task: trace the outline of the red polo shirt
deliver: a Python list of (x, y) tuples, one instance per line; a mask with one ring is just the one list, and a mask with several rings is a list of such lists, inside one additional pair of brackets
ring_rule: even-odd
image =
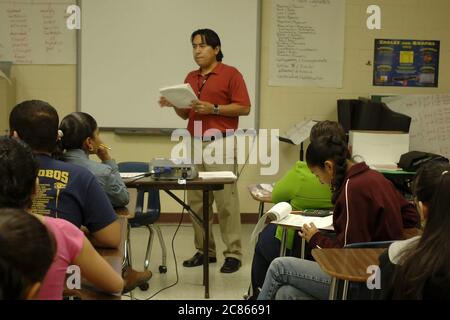
[[(190, 84), (197, 96), (199, 100), (208, 102), (219, 105), (227, 105), (233, 103), (243, 106), (250, 106), (250, 101), (246, 86), (243, 77), (239, 71), (235, 68), (219, 62), (215, 68), (208, 74), (204, 76), (201, 75), (200, 70), (196, 70), (189, 73), (184, 82)], [(194, 109), (191, 109), (187, 128), (191, 135), (194, 136), (194, 121), (202, 121), (202, 136), (205, 131), (214, 127), (224, 133), (226, 129), (238, 129), (238, 117), (231, 117), (211, 114), (203, 115), (195, 113)]]

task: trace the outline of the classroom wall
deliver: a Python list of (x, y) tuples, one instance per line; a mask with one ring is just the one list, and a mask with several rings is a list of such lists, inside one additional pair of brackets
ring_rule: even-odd
[[(376, 94), (428, 94), (450, 92), (450, 75), (449, 71), (450, 51), (450, 20), (448, 16), (450, 9), (450, 0), (347, 0), (346, 13), (344, 80), (342, 89), (327, 89), (300, 87), (268, 87), (268, 64), (269, 60), (271, 4), (270, 0), (262, 0), (261, 60), (260, 81), (260, 128), (279, 128), (281, 133), (305, 118), (337, 120), (336, 100), (342, 98), (354, 98)], [(375, 38), (426, 39), (441, 40), (439, 88), (410, 88), (372, 87), (372, 70), (373, 56), (373, 42)], [(16, 82), (15, 97), (17, 102), (27, 99), (40, 99), (48, 101), (57, 108), (61, 117), (76, 110), (76, 65), (19, 65), (12, 67), (12, 76)], [(167, 137), (147, 136), (123, 136), (107, 132), (102, 134), (105, 142), (113, 148), (112, 155), (119, 161), (131, 160), (146, 161), (156, 156), (168, 157), (174, 142), (170, 142)], [(257, 204), (248, 194), (246, 186), (251, 183), (276, 181), (287, 170), (291, 167), (298, 158), (299, 151), (298, 147), (280, 143), (280, 169), (276, 176), (260, 176), (259, 165), (247, 165), (239, 182), (241, 209), (242, 213), (257, 212)], [(382, 12), (382, 29), (373, 31), (366, 28), (366, 8), (373, 4), (380, 5)], [(175, 202), (163, 195), (162, 200), (162, 212), (180, 212), (180, 208)], [(5, 87), (0, 85), (0, 97), (5, 96)], [(6, 122), (3, 118), (0, 125)], [(5, 111), (0, 116), (4, 117)]]

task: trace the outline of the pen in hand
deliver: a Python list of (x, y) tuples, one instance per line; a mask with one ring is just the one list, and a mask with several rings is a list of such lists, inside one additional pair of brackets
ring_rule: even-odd
[(111, 148), (104, 144), (100, 144), (100, 146), (108, 150), (113, 150)]

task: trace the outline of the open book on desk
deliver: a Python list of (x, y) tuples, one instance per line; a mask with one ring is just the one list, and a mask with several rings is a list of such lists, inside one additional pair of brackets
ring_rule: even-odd
[(252, 233), (251, 238), (252, 244), (256, 243), (256, 240), (259, 234), (265, 226), (265, 222), (267, 217), (273, 224), (299, 229), (305, 224), (313, 223), (319, 229), (329, 230), (333, 230), (333, 217), (332, 213), (329, 215), (321, 217), (321, 216), (310, 216), (312, 210), (309, 210), (307, 216), (302, 215), (300, 210), (297, 214), (292, 214), (292, 207), (289, 203), (285, 202), (280, 202), (274, 206), (262, 216), (259, 220)]
[(308, 214), (307, 216), (302, 215), (300, 210), (296, 213), (292, 213), (292, 208), (289, 204), (285, 202), (281, 202), (276, 205), (268, 211), (268, 216), (272, 223), (284, 226), (299, 228), (306, 224), (314, 223), (315, 226), (319, 229), (324, 229), (330, 227), (333, 223), (333, 218), (332, 214), (323, 217), (317, 216), (312, 216)]
[(192, 101), (197, 101), (198, 99), (193, 90), (191, 86), (187, 83), (184, 84), (167, 87), (162, 88), (159, 90), (162, 96), (166, 98), (167, 100), (178, 108), (190, 108)]

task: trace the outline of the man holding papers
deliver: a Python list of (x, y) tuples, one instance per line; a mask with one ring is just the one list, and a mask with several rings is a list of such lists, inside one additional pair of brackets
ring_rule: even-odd
[[(199, 144), (192, 143), (191, 154), (203, 154), (203, 149), (213, 144), (219, 143), (224, 146), (226, 145), (225, 139), (233, 139), (232, 145), (234, 145), (234, 137), (227, 129), (236, 130), (238, 126), (239, 116), (249, 115), (250, 109), (250, 100), (243, 77), (237, 69), (222, 63), (223, 56), (219, 36), (213, 31), (209, 29), (199, 29), (190, 36), (193, 49), (193, 58), (200, 68), (189, 73), (185, 79), (185, 83), (189, 83), (198, 99), (192, 101), (190, 108), (178, 108), (164, 96), (161, 97), (159, 103), (161, 107), (173, 107), (178, 116), (188, 121), (187, 128), (193, 139), (202, 139), (201, 150), (193, 149)], [(241, 265), (242, 252), (241, 247), (241, 230), (239, 200), (237, 192), (236, 183), (229, 185), (225, 185), (224, 190), (214, 192), (210, 202), (210, 211), (212, 212), (212, 201), (216, 201), (222, 238), (226, 246), (224, 253), (225, 261), (221, 269), (222, 273), (231, 273), (237, 271)], [(200, 164), (196, 163), (199, 171), (232, 171), (236, 173), (237, 165), (235, 153), (227, 155), (224, 151), (220, 163), (209, 164), (202, 160)], [(203, 242), (202, 227), (194, 222), (195, 244), (197, 251), (193, 257), (182, 264), (186, 267), (194, 267), (203, 264)], [(196, 212), (202, 212), (202, 191), (188, 191), (188, 198), (189, 206)], [(210, 246), (208, 254), (209, 262), (216, 262), (215, 242), (210, 228), (209, 240)], [(212, 214), (210, 222), (212, 225)]]

